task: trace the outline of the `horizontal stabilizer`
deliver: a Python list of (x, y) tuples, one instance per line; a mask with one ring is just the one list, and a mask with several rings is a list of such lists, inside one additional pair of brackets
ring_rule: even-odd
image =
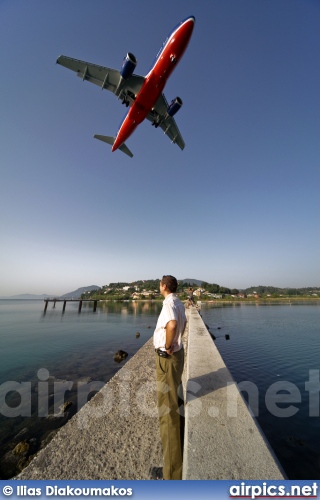
[[(108, 144), (113, 145), (115, 141), (116, 138), (111, 136), (95, 135), (93, 137), (104, 142)], [(129, 149), (125, 144), (122, 144), (119, 148), (119, 149), (130, 157), (132, 158), (133, 156), (132, 152)]]
[(115, 141), (115, 137), (109, 136), (98, 135), (94, 135), (94, 139), (95, 138), (102, 141), (107, 143), (108, 144), (113, 145)]
[(128, 155), (128, 156), (132, 158), (133, 156), (132, 152), (131, 152), (127, 146), (124, 143), (119, 147), (120, 151), (121, 151)]

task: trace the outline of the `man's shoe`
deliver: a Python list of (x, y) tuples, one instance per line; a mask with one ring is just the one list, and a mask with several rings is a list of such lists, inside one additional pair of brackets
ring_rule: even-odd
[(151, 467), (149, 472), (150, 476), (150, 479), (155, 480), (163, 480), (163, 468), (161, 467)]

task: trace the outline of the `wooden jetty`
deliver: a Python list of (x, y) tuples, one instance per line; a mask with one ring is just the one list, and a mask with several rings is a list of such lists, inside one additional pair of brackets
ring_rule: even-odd
[(82, 307), (82, 303), (85, 302), (93, 302), (93, 312), (96, 312), (98, 300), (90, 299), (61, 299), (57, 298), (49, 299), (45, 298), (44, 301), (45, 302), (44, 311), (45, 313), (47, 310), (48, 304), (49, 302), (53, 302), (53, 308), (55, 308), (57, 302), (63, 302), (63, 307), (62, 311), (64, 314), (66, 307), (66, 303), (69, 302), (79, 302), (78, 311), (80, 314)]

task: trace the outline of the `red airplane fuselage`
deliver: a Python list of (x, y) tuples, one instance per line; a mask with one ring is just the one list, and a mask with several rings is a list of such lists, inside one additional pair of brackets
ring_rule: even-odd
[(164, 46), (161, 50), (152, 69), (146, 76), (144, 82), (131, 107), (120, 127), (111, 151), (117, 150), (129, 137), (140, 123), (145, 119), (156, 103), (163, 90), (167, 80), (178, 63), (186, 49), (190, 40), (193, 30), (195, 20), (193, 16), (183, 21), (170, 35)]

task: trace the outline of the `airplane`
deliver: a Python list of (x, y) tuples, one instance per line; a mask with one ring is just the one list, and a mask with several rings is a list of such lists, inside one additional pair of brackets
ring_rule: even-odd
[(191, 38), (195, 22), (195, 16), (190, 16), (179, 23), (168, 36), (157, 55), (152, 68), (145, 77), (133, 74), (138, 61), (132, 53), (128, 52), (125, 57), (120, 71), (75, 59), (61, 55), (55, 62), (77, 73), (78, 77), (95, 84), (114, 93), (129, 109), (119, 128), (116, 137), (97, 135), (93, 137), (112, 146), (112, 153), (118, 149), (130, 157), (134, 156), (125, 143), (140, 123), (146, 118), (151, 121), (152, 125), (156, 128), (160, 127), (169, 138), (183, 150), (185, 146), (184, 141), (173, 117), (179, 110), (183, 103), (180, 97), (176, 97), (169, 105), (162, 92), (169, 77), (184, 53)]

